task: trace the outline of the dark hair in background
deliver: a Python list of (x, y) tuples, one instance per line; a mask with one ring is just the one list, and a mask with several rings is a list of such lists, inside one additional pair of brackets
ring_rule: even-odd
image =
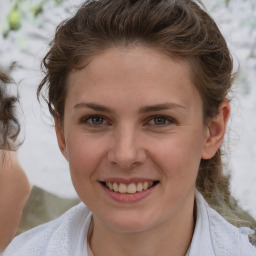
[(7, 85), (13, 82), (7, 74), (1, 71), (0, 72), (0, 149), (9, 150), (15, 150), (16, 147), (15, 147), (14, 143), (16, 140), (19, 134), (20, 130), (20, 125), (16, 116), (15, 110), (15, 106), (18, 100), (17, 97), (7, 95)]

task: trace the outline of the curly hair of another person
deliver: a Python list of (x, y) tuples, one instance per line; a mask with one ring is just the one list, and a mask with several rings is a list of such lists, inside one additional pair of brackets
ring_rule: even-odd
[(0, 149), (5, 150), (15, 150), (15, 143), (20, 132), (20, 125), (15, 113), (16, 111), (15, 112), (16, 105), (18, 101), (18, 98), (14, 96), (9, 96), (7, 92), (7, 85), (13, 82), (9, 76), (5, 73), (1, 71), (0, 72), (0, 132)]

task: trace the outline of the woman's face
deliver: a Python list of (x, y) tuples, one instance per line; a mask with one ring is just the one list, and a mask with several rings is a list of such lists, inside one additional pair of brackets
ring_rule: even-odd
[(64, 122), (62, 132), (57, 128), (58, 139), (60, 147), (70, 166), (71, 175), (74, 186), (81, 200), (92, 210), (95, 220), (110, 229), (125, 232), (143, 231), (172, 221), (177, 221), (192, 213), (194, 201), (195, 182), (201, 158), (204, 157), (209, 132), (203, 124), (202, 113), (202, 100), (191, 80), (188, 65), (185, 61), (175, 60), (154, 49), (138, 47), (129, 49), (117, 48), (112, 48), (92, 58), (88, 65), (82, 70), (74, 71), (70, 74), (68, 82), (68, 91), (65, 106)]

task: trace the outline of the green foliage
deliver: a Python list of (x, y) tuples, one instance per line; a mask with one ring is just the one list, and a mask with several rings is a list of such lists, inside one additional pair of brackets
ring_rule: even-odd
[(55, 3), (58, 4), (62, 3), (64, 0), (55, 0)]
[(39, 14), (43, 12), (44, 6), (50, 3), (55, 3), (53, 4), (57, 5), (61, 4), (64, 0), (11, 0), (10, 3), (10, 9), (7, 15), (7, 20), (5, 25), (3, 26), (4, 28), (2, 32), (4, 37), (7, 37), (10, 31), (15, 31), (20, 29), (22, 25), (22, 21), (29, 19), (35, 19)]
[(37, 6), (36, 6), (31, 9), (32, 13), (33, 13), (34, 17), (36, 17), (43, 11), (43, 7), (42, 4)]
[(12, 9), (8, 16), (8, 22), (10, 31), (11, 30), (18, 30), (21, 26), (21, 15), (18, 9), (19, 8), (15, 8), (13, 9)]
[(228, 6), (230, 2), (230, 0), (225, 0), (226, 7), (228, 7)]

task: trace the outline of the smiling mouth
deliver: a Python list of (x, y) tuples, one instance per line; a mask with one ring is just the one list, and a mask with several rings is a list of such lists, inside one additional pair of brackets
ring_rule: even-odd
[(154, 186), (155, 186), (160, 182), (158, 181), (143, 181), (145, 182), (131, 183), (127, 184), (114, 182), (101, 182), (102, 186), (103, 185), (110, 190), (118, 193), (125, 194), (133, 194), (147, 190)]

